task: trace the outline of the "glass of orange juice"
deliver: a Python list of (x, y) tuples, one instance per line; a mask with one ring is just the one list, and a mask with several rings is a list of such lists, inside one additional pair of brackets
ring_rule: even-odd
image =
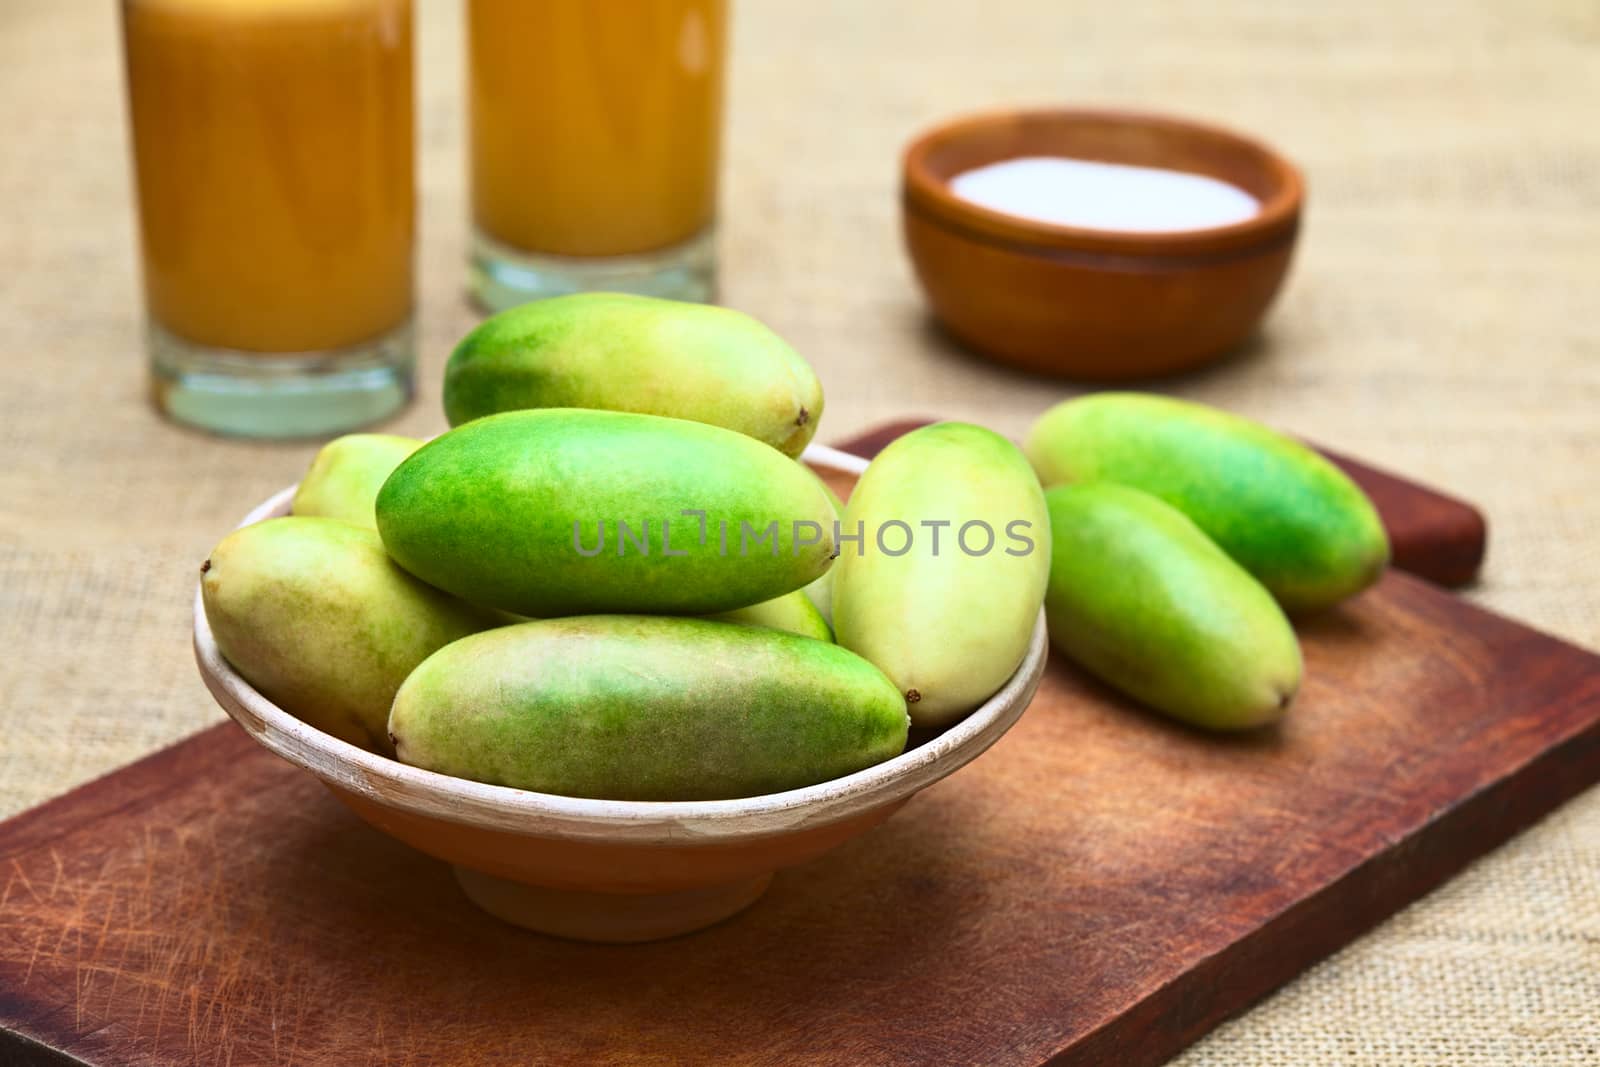
[(275, 437), (330, 433), (379, 419), (403, 405), (412, 392), (414, 189), (412, 12), (410, 0), (121, 0), (154, 402), (180, 422), (224, 433)]
[(471, 257), (471, 289), (482, 304), (494, 311), (533, 299), (584, 290), (624, 291), (692, 300), (708, 300), (715, 285), (714, 232), (727, 19), (726, 0), (632, 0), (598, 3), (589, 0), (467, 0), (471, 189), (474, 236)]

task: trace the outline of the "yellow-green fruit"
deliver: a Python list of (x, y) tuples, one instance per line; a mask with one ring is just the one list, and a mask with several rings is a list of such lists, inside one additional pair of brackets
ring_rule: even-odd
[(891, 682), (869, 663), (838, 646), (774, 630), (705, 620), (648, 616), (590, 616), (532, 622), (482, 633), (448, 646), (428, 659), (406, 681), (395, 700), (388, 727), (401, 761), (480, 782), (579, 797), (655, 801), (735, 798), (798, 788), (850, 774), (901, 753), (909, 727), (903, 701)]
[(710, 616), (718, 620), (781, 630), (822, 641), (832, 641), (832, 632), (826, 620), (808, 595), (811, 585), (804, 590), (798, 590), (766, 601)]
[(854, 489), (845, 508), (833, 583), (833, 621), (837, 643), (865, 656), (888, 675), (906, 697), (913, 722), (920, 726), (940, 726), (966, 713), (995, 692), (1015, 670), (1025, 655), (1048, 580), (1050, 549), (1048, 521), (1040, 488), (1020, 450), (1001, 436), (977, 426), (951, 422), (921, 428), (899, 439), (875, 458)]
[(474, 603), (540, 618), (599, 612), (699, 615), (745, 607), (803, 587), (827, 569), (833, 554), (831, 505), (811, 474), (785, 455), (749, 437), (700, 422), (578, 408), (507, 412), (472, 421), (429, 442), (401, 465), (382, 487), (377, 504), (378, 527), (390, 555), (415, 576)]
[(375, 529), (375, 501), (382, 484), (398, 465), (425, 443), (419, 439), (386, 434), (351, 434), (332, 440), (319, 451), (295, 493), (291, 510), (296, 516), (320, 516), (340, 519)]
[[(831, 627), (832, 619), (832, 584), (834, 571), (831, 567), (804, 588), (804, 592), (818, 611), (826, 624)], [(808, 466), (804, 468), (814, 476), (822, 487), (834, 509), (835, 519), (843, 516), (844, 504), (832, 487), (813, 470)]]
[(391, 703), (404, 678), (425, 658), (451, 641), (497, 624), (496, 620), (408, 575), (389, 559), (375, 531), (323, 516), (270, 519), (233, 532), (215, 547), (202, 569), (202, 600), (218, 648), (232, 666), (269, 700), (318, 729), (352, 743), (387, 752), (386, 724)]
[(1050, 638), (1055, 647), (1106, 682), (1151, 707), (1198, 726), (1227, 730), (1255, 727), (1276, 720), (1288, 706), (1301, 681), (1302, 661), (1296, 637), (1281, 609), (1267, 590), (1180, 512), (1147, 493), (1107, 483), (1058, 486), (1047, 491), (1053, 547), (1049, 587), (1045, 602)]
[(447, 366), (443, 390), (446, 415), (452, 427), (482, 416), (515, 409), (574, 407), (652, 414), (714, 424), (751, 436), (795, 457), (812, 438), (823, 407), (823, 393), (814, 371), (789, 345), (755, 318), (725, 307), (613, 293), (585, 293), (538, 301), (504, 311), (484, 321), (458, 344)]
[(1049, 410), (1034, 426), (1024, 446), (1043, 484), (1106, 481), (1138, 488), (1179, 509), (1272, 592), (1288, 611), (1307, 611), (1329, 606), (1371, 585), (1380, 577), (1390, 557), (1387, 535), (1372, 502), (1341, 470), (1306, 446), (1250, 420), (1202, 405), (1148, 394), (1100, 393), (1064, 402)]

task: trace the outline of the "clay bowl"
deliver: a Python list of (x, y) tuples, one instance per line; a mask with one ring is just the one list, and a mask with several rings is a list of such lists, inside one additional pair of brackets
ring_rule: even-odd
[[(474, 903), (503, 920), (546, 933), (586, 940), (620, 942), (650, 940), (692, 931), (727, 918), (756, 901), (779, 869), (805, 862), (883, 822), (920, 790), (949, 775), (985, 751), (1020, 717), (1038, 685), (1048, 653), (1042, 613), (1023, 663), (999, 692), (964, 720), (893, 759), (849, 776), (805, 788), (745, 799), (691, 802), (632, 802), (579, 799), (482, 784), (415, 768), (351, 745), (306, 725), (259, 694), (220, 656), (195, 590), (194, 647), (202, 679), (224, 710), (264, 747), (323, 781), (337, 798), (373, 827), (454, 866), (459, 884)], [(805, 457), (814, 465), (859, 473), (865, 462), (830, 449), (812, 448)], [(288, 513), (293, 487), (270, 498), (246, 517), (245, 524)]]
[[(1127, 380), (1193, 368), (1228, 353), (1251, 334), (1274, 299), (1291, 262), (1304, 195), (1302, 178), (1291, 162), (1256, 141), (1215, 127), (1164, 116), (1105, 110), (1051, 109), (1001, 112), (957, 119), (928, 131), (910, 144), (903, 157), (903, 231), (915, 272), (937, 317), (953, 336), (983, 355), (1030, 371), (1089, 380)], [(963, 171), (1021, 156), (1055, 156), (1158, 167), (1208, 175), (1240, 186), (1261, 201), (1261, 212), (1245, 221), (1209, 229), (1153, 233), (1094, 230), (1031, 221), (958, 200), (947, 183)]]

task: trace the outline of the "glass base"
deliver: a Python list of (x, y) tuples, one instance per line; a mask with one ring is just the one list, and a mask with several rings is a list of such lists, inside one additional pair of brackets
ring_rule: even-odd
[(146, 328), (153, 402), (161, 412), (179, 423), (224, 435), (263, 438), (292, 438), (331, 435), (370, 424), (396, 412), (408, 402), (413, 392), (414, 350), (412, 323), (408, 321), (390, 333), (361, 344), (338, 350), (289, 354), (264, 354), (196, 345), (174, 335), (152, 322)]
[(470, 289), (475, 301), (492, 313), (531, 301), (586, 291), (621, 292), (695, 302), (709, 302), (715, 295), (716, 270), (714, 245), (715, 227), (709, 226), (694, 237), (676, 246), (636, 255), (611, 257), (571, 257), (530, 253), (504, 245), (474, 228), (470, 258)]

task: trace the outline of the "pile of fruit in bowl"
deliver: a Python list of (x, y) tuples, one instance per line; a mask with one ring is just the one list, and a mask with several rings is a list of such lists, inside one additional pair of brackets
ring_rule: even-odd
[[(722, 799), (777, 792), (840, 777), (901, 753), (911, 724), (944, 726), (984, 702), (1022, 662), (1049, 577), (1043, 492), (1019, 448), (987, 429), (956, 423), (927, 428), (897, 443), (868, 471), (848, 508), (797, 457), (813, 434), (823, 401), (814, 373), (784, 343), (749, 317), (724, 309), (608, 295), (541, 302), (490, 319), (464, 341), (449, 365), (445, 407), (458, 426), (427, 443), (379, 434), (344, 437), (323, 448), (294, 497), (293, 515), (243, 527), (214, 548), (201, 581), (205, 612), (221, 654), (268, 699), (329, 733), (418, 767), (483, 782), (575, 797), (660, 801)], [(918, 519), (938, 515), (953, 523), (942, 551), (913, 553)]]

